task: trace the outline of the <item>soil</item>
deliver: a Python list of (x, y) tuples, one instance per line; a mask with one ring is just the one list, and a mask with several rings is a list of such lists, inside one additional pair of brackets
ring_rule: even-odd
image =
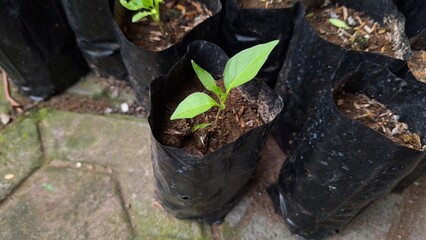
[(399, 116), (393, 113), (382, 104), (373, 99), (371, 99), (367, 96), (363, 94), (357, 94), (343, 93), (335, 97), (338, 107), (343, 114), (381, 133), (398, 144), (416, 150), (424, 150), (424, 147), (418, 134), (410, 132), (409, 128), (407, 124), (399, 121)]
[[(378, 53), (393, 57), (397, 57), (393, 48), (392, 30), (382, 26), (365, 14), (343, 6), (333, 6), (329, 5), (318, 9), (309, 9), (305, 17), (323, 39), (347, 49), (376, 53)], [(328, 21), (332, 18), (339, 19), (345, 22), (351, 29), (347, 29), (339, 28), (333, 25)]]
[(424, 50), (420, 50), (418, 51), (413, 51), (413, 55), (411, 59), (408, 62), (408, 66), (413, 75), (417, 78), (416, 79), (424, 83), (426, 83), (426, 51)]
[(136, 11), (126, 11), (121, 22), (121, 28), (125, 36), (132, 42), (137, 45), (142, 47), (147, 50), (152, 51), (161, 51), (180, 41), (184, 36), (184, 35), (206, 19), (213, 15), (211, 11), (203, 4), (194, 0), (165, 0), (160, 6), (160, 16), (164, 32), (159, 25), (153, 21), (151, 17), (146, 17), (136, 23), (132, 23), (131, 20)]
[[(168, 120), (180, 102), (193, 92), (204, 92), (216, 100), (216, 97), (211, 93), (205, 90), (199, 81), (195, 76), (188, 84), (178, 91), (176, 95), (167, 99), (164, 114), (161, 118), (160, 131), (158, 132), (159, 140), (162, 144), (183, 149), (189, 153), (196, 155), (203, 155), (211, 152), (224, 145), (232, 142), (246, 132), (264, 124), (257, 111), (257, 105), (249, 102), (246, 98), (242, 96), (238, 89), (232, 89), (226, 102), (226, 109), (221, 111), (216, 126), (214, 123), (216, 118), (218, 107), (214, 107), (204, 113), (199, 115), (192, 119)], [(209, 127), (192, 132), (191, 128), (201, 123), (212, 123)], [(223, 88), (223, 81), (219, 80), (217, 84)]]
[(240, 8), (247, 9), (271, 9), (288, 8), (293, 6), (298, 0), (237, 0), (237, 3)]
[[(99, 96), (84, 96), (67, 93), (66, 92), (52, 97), (42, 102), (34, 102), (29, 98), (20, 93), (16, 86), (9, 81), (10, 84), (12, 95), (15, 99), (20, 104), (20, 108), (12, 108), (12, 111), (5, 113), (11, 120), (6, 124), (0, 123), (0, 131), (7, 127), (7, 125), (13, 122), (17, 118), (29, 112), (42, 108), (49, 108), (57, 110), (84, 113), (91, 113), (103, 115), (118, 114), (122, 114), (141, 117), (146, 117), (148, 113), (148, 109), (136, 102), (125, 102), (128, 106), (128, 111), (124, 112), (121, 108), (112, 103), (111, 97), (113, 98), (121, 94), (128, 94), (133, 91), (129, 83), (124, 81), (109, 79), (101, 79), (99, 80), (106, 89), (104, 94)], [(0, 85), (0, 90), (4, 91), (2, 85)]]

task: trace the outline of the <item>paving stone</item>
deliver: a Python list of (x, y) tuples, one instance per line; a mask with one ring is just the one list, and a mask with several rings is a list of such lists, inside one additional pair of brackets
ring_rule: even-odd
[[(60, 112), (49, 112), (41, 126), (46, 155), (51, 160), (55, 159), (69, 161), (75, 165), (81, 162), (93, 164), (95, 169), (104, 166), (110, 167), (118, 177), (126, 207), (130, 207), (128, 211), (132, 222), (137, 239), (210, 239), (210, 227), (195, 221), (178, 220), (164, 211), (154, 198), (154, 189), (153, 176), (150, 152), (150, 130), (146, 120), (131, 118), (116, 118), (91, 115)], [(84, 163), (81, 167), (85, 167)]]
[(125, 117), (121, 118), (117, 117), (107, 117), (88, 114), (80, 114), (67, 112), (53, 111), (48, 111), (40, 125), (43, 142), (47, 159), (52, 160), (60, 160), (78, 162), (86, 162), (116, 168), (121, 168), (125, 167), (124, 162), (127, 162), (129, 158), (134, 158), (138, 159), (147, 152), (149, 155), (150, 143), (142, 135), (150, 133), (145, 130), (146, 126), (145, 120), (139, 118)]
[(255, 171), (253, 179), (250, 183), (248, 192), (234, 209), (227, 215), (222, 224), (216, 227), (220, 238), (224, 240), (243, 239), (251, 240), (252, 239), (260, 240), (279, 239), (284, 239), (288, 240), (297, 239), (296, 236), (292, 235), (289, 229), (281, 217), (275, 211), (271, 201), (266, 191), (266, 187), (275, 182), (282, 164), (285, 158), (284, 154), (279, 148), (277, 144), (273, 138), (269, 138), (261, 155), (261, 159)]
[(390, 231), (393, 220), (399, 217), (401, 210), (400, 203), (402, 199), (400, 195), (395, 193), (391, 193), (376, 200), (358, 216), (347, 226), (344, 228), (342, 232), (331, 237), (330, 240), (375, 240), (386, 239), (386, 234)]
[(106, 84), (107, 79), (98, 78), (95, 73), (92, 72), (83, 78), (78, 82), (65, 91), (70, 94), (85, 96), (91, 96), (95, 98), (106, 98), (110, 100), (110, 102), (114, 107), (119, 108), (121, 103), (127, 103), (130, 105), (137, 102), (136, 95), (134, 91), (126, 91), (122, 89), (116, 88), (114, 90), (108, 89), (108, 84)]
[(42, 154), (37, 127), (35, 121), (31, 117), (26, 119), (20, 120), (8, 126), (5, 130), (0, 133), (0, 202), (17, 186), (36, 169), (42, 165)]
[(426, 175), (423, 175), (423, 177), (419, 178), (416, 182), (407, 189), (402, 193), (403, 200), (401, 204), (402, 208), (402, 212), (400, 217), (395, 220), (391, 230), (388, 235), (387, 239), (392, 240), (417, 240), (426, 239)]
[(84, 239), (132, 239), (131, 228), (128, 216), (123, 206), (118, 186), (110, 176), (106, 174), (72, 169), (48, 167), (44, 170), (40, 170), (35, 174), (13, 195), (0, 207), (0, 224), (1, 228), (0, 239)]
[(79, 81), (75, 84), (66, 90), (67, 93), (78, 95), (87, 96), (92, 96), (96, 97), (101, 96), (106, 94), (107, 89), (105, 84), (102, 84), (102, 79), (98, 78), (95, 73), (91, 72), (91, 73), (84, 77)]

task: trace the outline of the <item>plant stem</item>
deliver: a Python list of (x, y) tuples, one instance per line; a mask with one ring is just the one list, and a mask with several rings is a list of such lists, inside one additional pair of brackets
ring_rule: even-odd
[(214, 126), (217, 126), (217, 122), (219, 117), (219, 115), (222, 109), (221, 108), (220, 106), (217, 112), (214, 124)]

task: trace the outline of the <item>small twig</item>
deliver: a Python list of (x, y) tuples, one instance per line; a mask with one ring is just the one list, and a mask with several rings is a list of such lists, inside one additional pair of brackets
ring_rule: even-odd
[(3, 77), (4, 87), (6, 99), (9, 102), (11, 106), (16, 108), (20, 108), (21, 105), (11, 97), (10, 92), (8, 78), (7, 74), (3, 69)]

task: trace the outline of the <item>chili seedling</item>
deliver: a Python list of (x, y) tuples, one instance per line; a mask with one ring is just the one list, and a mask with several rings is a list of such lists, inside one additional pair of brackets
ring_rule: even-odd
[(125, 0), (121, 0), (119, 1), (121, 5), (129, 10), (134, 11), (138, 11), (137, 13), (133, 15), (132, 20), (135, 23), (148, 16), (152, 16), (151, 17), (155, 23), (157, 23), (160, 27), (162, 32), (164, 33), (160, 17), (160, 11), (159, 7), (163, 0), (129, 0), (131, 1)]
[[(238, 53), (227, 61), (223, 74), (223, 79), (225, 88), (225, 92), (217, 85), (215, 80), (211, 74), (202, 68), (192, 60), (191, 61), (194, 70), (204, 88), (211, 92), (216, 96), (217, 100), (214, 99), (207, 94), (206, 93), (198, 92), (193, 93), (184, 99), (178, 106), (170, 118), (170, 120), (193, 118), (207, 111), (215, 106), (218, 108), (214, 124), (215, 126), (221, 111), (225, 110), (226, 106), (225, 103), (231, 90), (250, 81), (256, 76), (260, 69), (266, 61), (273, 48), (278, 44), (279, 40), (275, 40), (267, 43), (257, 45), (253, 47), (244, 50)], [(203, 123), (193, 127), (193, 131), (209, 126), (209, 123)]]

